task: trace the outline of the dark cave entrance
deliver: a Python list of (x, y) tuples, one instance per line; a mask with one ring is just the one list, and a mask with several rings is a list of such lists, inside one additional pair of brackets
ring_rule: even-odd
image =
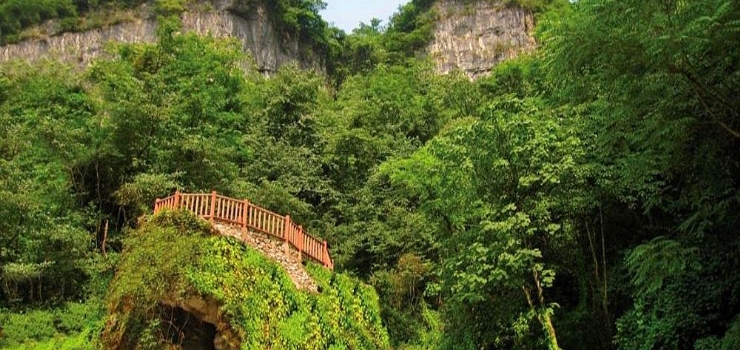
[(162, 326), (166, 336), (170, 343), (183, 350), (216, 350), (214, 342), (217, 335), (217, 329), (215, 325), (204, 321), (180, 307), (175, 307), (163, 306), (162, 319)]

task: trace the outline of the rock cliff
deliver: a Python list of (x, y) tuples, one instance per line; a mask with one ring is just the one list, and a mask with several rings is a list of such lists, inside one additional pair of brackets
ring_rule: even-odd
[(437, 68), (440, 73), (445, 74), (457, 69), (461, 70), (473, 79), (487, 75), (495, 65), (505, 60), (516, 57), (523, 52), (529, 52), (535, 49), (537, 44), (532, 34), (534, 26), (534, 17), (531, 12), (515, 6), (507, 6), (501, 1), (481, 0), (477, 1), (453, 0), (441, 0), (435, 4), (434, 9), (438, 17), (434, 33), (434, 37), (428, 48), (428, 52), (437, 63)]
[[(183, 30), (201, 35), (212, 35), (216, 37), (234, 37), (241, 43), (244, 50), (252, 55), (259, 70), (267, 73), (276, 71), (282, 65), (295, 63), (304, 68), (321, 70), (323, 64), (308, 46), (290, 38), (278, 31), (263, 5), (246, 5), (243, 1), (229, 0), (212, 0), (210, 9), (184, 12), (181, 16)], [(0, 62), (15, 59), (31, 61), (51, 57), (85, 66), (92, 60), (106, 54), (104, 49), (108, 42), (133, 43), (150, 43), (156, 41), (158, 22), (146, 5), (136, 10), (136, 19), (106, 27), (75, 33), (64, 33), (48, 35), (38, 38), (0, 47)]]

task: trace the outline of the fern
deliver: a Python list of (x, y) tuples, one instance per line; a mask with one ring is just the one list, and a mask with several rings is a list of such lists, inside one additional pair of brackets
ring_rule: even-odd
[(638, 246), (631, 251), (627, 256), (625, 262), (631, 276), (631, 281), (636, 290), (637, 296), (643, 296), (654, 293), (661, 289), (666, 279), (685, 273), (687, 268), (698, 269), (696, 255), (699, 252), (697, 248), (684, 247), (677, 241), (662, 237), (657, 237), (650, 242)]

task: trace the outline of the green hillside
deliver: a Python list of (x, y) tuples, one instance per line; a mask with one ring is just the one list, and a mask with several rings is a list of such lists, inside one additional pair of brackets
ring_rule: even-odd
[[(211, 235), (211, 226), (186, 212), (165, 212), (152, 218), (131, 234), (125, 242), (116, 275), (111, 285), (106, 303), (109, 311), (102, 341), (106, 348), (129, 349), (162, 349), (175, 340), (175, 344), (193, 342), (204, 336), (187, 325), (199, 322), (194, 315), (181, 316), (164, 304), (162, 300), (182, 300), (193, 298), (209, 301), (218, 311), (219, 321), (229, 326), (223, 337), (236, 348), (251, 349), (389, 349), (387, 334), (381, 323), (378, 298), (373, 288), (347, 276), (332, 273), (317, 265), (307, 268), (319, 286), (320, 293), (298, 291), (282, 267), (251, 248), (234, 240)], [(205, 338), (206, 344), (214, 342)]]

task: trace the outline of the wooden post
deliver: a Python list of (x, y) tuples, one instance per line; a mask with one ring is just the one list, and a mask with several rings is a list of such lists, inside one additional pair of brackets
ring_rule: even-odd
[(244, 199), (243, 202), (242, 219), (242, 223), (241, 223), (243, 231), (244, 230), (246, 230), (247, 226), (247, 219), (249, 202), (248, 199)]
[[(294, 235), (294, 239), (296, 240), (295, 244), (297, 251), (297, 260), (300, 264), (302, 261), (302, 247), (303, 241), (302, 232), (301, 230), (297, 230)], [(291, 223), (291, 229), (293, 226), (292, 221)]]
[(174, 209), (179, 209), (181, 197), (181, 194), (179, 190), (176, 190), (174, 197)]
[(299, 253), (303, 253), (305, 247), (304, 246), (304, 236), (303, 227), (299, 225), (298, 228), (298, 247)]
[(155, 199), (154, 214), (157, 214), (159, 210), (160, 199), (158, 198)]
[(291, 220), (290, 219), (290, 215), (286, 215), (284, 218), (283, 237), (286, 243), (290, 243), (289, 240), (289, 228)]
[(211, 197), (210, 216), (210, 220), (213, 224), (214, 221), (215, 215), (215, 208), (217, 192), (216, 191), (212, 191)]
[(283, 242), (284, 248), (284, 253), (286, 256), (290, 256), (290, 242), (288, 234), (289, 234), (288, 229), (288, 225), (290, 221), (290, 217), (291, 216), (287, 215), (284, 218), (283, 223), (284, 227), (283, 228), (283, 232), (282, 232), (284, 243)]
[(329, 263), (328, 252), (327, 242), (325, 239), (323, 242), (323, 250), (322, 259), (325, 267), (329, 267), (330, 261)]

